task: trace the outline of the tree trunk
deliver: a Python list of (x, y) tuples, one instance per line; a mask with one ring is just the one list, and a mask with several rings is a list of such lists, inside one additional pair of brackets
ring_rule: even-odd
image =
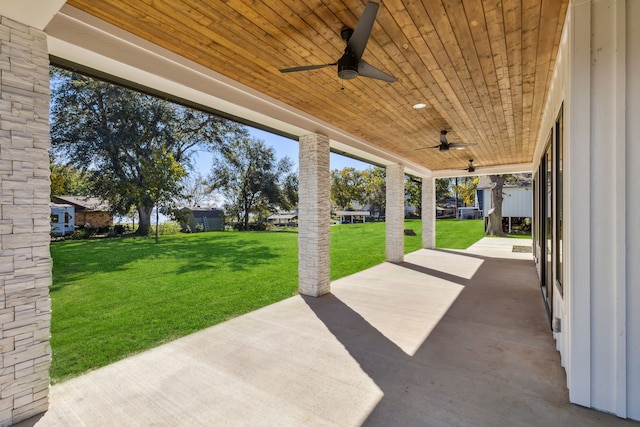
[(139, 219), (139, 226), (136, 232), (137, 235), (146, 236), (149, 234), (150, 228), (151, 214), (154, 207), (142, 206), (137, 207)]
[(487, 232), (486, 234), (494, 236), (504, 236), (505, 234), (502, 227), (502, 211), (504, 178), (499, 175), (490, 175), (489, 178), (492, 184), (492, 208), (489, 212), (488, 219), (489, 217)]
[(249, 211), (245, 208), (243, 220), (243, 227), (244, 231), (249, 231)]

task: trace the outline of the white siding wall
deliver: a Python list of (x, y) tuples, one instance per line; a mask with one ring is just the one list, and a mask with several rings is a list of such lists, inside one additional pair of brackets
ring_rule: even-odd
[(564, 99), (564, 215), (565, 269), (563, 277), (564, 296), (555, 292), (554, 316), (562, 318), (562, 332), (555, 335), (566, 371), (571, 401), (628, 418), (640, 420), (640, 284), (640, 194), (637, 190), (640, 174), (640, 122), (640, 27), (640, 2), (619, 0), (573, 0), (570, 5), (564, 36), (538, 143), (536, 161), (540, 160), (546, 138)]
[[(512, 188), (506, 187), (503, 190), (504, 197), (502, 207), (502, 217), (532, 217), (532, 188), (524, 188), (516, 187)], [(492, 208), (491, 189), (483, 189), (484, 209), (483, 216), (488, 216), (488, 211)]]
[(626, 267), (624, 271), (627, 279), (625, 299), (626, 303), (627, 329), (626, 333), (627, 341), (627, 416), (640, 421), (640, 261), (640, 203), (640, 196), (638, 190), (640, 178), (640, 120), (636, 119), (640, 116), (640, 57), (640, 2), (635, 0), (627, 2), (626, 25), (627, 30), (626, 65), (626, 75), (628, 79), (628, 84), (625, 88), (626, 92), (626, 107), (627, 111), (625, 156), (626, 190), (624, 195), (626, 202), (626, 215), (623, 229), (626, 236)]

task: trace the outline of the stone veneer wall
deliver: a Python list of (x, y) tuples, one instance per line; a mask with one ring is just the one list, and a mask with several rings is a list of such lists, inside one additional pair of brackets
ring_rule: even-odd
[(422, 206), (422, 248), (435, 248), (435, 240), (436, 236), (435, 227), (436, 203), (435, 198), (435, 179), (431, 177), (427, 178), (422, 178), (422, 198), (421, 202)]
[(49, 391), (49, 369), (51, 354), (49, 345), (51, 306), (48, 292), (51, 281), (51, 261), (49, 249), (50, 216), (49, 205), (49, 69), (47, 42), (44, 33), (2, 17), (0, 21), (0, 426), (10, 425), (47, 410)]
[(299, 158), (299, 224), (298, 228), (299, 290), (302, 294), (312, 296), (319, 296), (330, 292), (329, 263), (330, 258), (329, 249), (330, 205), (329, 139), (322, 135), (313, 134), (300, 137)]
[(386, 167), (386, 259), (388, 262), (401, 263), (404, 259), (404, 206), (405, 202), (404, 179), (404, 167), (400, 165), (390, 165)]

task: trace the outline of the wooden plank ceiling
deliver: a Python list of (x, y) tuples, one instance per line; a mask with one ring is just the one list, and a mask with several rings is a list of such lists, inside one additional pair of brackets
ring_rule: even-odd
[[(363, 60), (399, 79), (392, 83), (361, 77), (346, 82), (338, 78), (335, 67), (283, 74), (278, 69), (294, 66), (333, 63), (342, 55), (345, 45), (339, 34), (344, 27), (355, 28), (367, 2), (363, 0), (238, 0), (216, 1), (188, 0), (68, 0), (69, 4), (180, 55), (341, 128), (367, 141), (433, 170), (464, 168), (471, 157), (479, 167), (531, 162), (546, 95), (550, 82), (569, 0), (382, 0)], [(478, 144), (461, 150), (424, 149), (438, 144), (442, 129), (449, 131), (448, 141)], [(411, 107), (418, 103), (427, 104), (422, 110)]]

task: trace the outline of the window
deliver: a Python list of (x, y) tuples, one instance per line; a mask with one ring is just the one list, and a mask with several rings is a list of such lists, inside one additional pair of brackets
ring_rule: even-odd
[(563, 227), (563, 109), (562, 106), (556, 120), (555, 127), (555, 206), (555, 249), (554, 253), (555, 263), (555, 281), (561, 296), (563, 292), (562, 284), (563, 270), (563, 241), (562, 237)]

